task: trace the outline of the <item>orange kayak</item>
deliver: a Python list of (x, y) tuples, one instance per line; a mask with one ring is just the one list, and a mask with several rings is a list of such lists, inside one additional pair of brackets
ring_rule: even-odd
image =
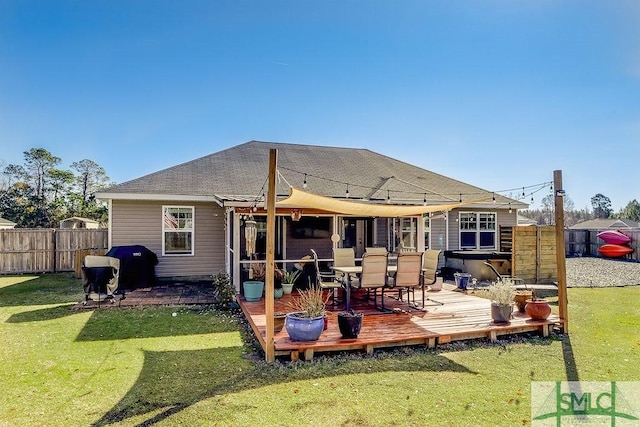
[(598, 248), (598, 252), (605, 257), (615, 258), (624, 256), (633, 252), (632, 247), (615, 244), (605, 244)]

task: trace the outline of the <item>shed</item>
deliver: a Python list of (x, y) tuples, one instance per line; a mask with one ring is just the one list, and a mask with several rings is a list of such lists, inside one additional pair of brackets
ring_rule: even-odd
[(4, 218), (0, 217), (0, 229), (14, 229), (17, 224)]
[(99, 222), (88, 218), (76, 217), (72, 217), (60, 221), (60, 229), (96, 229), (100, 228)]

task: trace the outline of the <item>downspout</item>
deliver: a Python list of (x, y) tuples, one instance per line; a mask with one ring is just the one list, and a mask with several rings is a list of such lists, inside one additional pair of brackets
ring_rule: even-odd
[(113, 214), (112, 203), (113, 199), (109, 199), (108, 202), (108, 248), (109, 250), (112, 246), (112, 242), (113, 222)]
[(234, 212), (236, 211), (232, 209), (233, 231), (233, 248), (232, 252), (233, 258), (232, 266), (233, 274), (232, 274), (234, 286), (238, 294), (240, 290), (240, 250), (239, 252), (240, 244), (240, 216)]

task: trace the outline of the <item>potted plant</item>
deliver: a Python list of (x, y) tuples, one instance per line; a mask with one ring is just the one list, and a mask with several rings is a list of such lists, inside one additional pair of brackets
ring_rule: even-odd
[(523, 289), (525, 290), (517, 290), (514, 299), (519, 312), (524, 314), (527, 300), (529, 300), (535, 297), (534, 290)]
[(282, 274), (282, 284), (281, 284), (284, 294), (291, 294), (293, 289), (294, 284), (297, 279), (300, 275), (300, 270), (294, 270), (292, 271), (283, 271)]
[(352, 310), (347, 311), (338, 313), (338, 323), (339, 329), (343, 338), (350, 339), (356, 338), (360, 332), (362, 324), (363, 316), (364, 314), (360, 312), (356, 312)]
[(296, 311), (287, 314), (285, 323), (285, 327), (290, 337), (293, 341), (313, 341), (319, 339), (324, 327), (324, 319), (326, 306), (328, 299), (321, 288), (317, 286), (313, 286), (308, 289), (300, 291), (298, 296), (288, 304)]
[(538, 298), (534, 297), (526, 301), (525, 310), (527, 314), (533, 320), (546, 320), (551, 313), (551, 308), (547, 300), (543, 298)]
[(262, 297), (264, 290), (264, 277), (266, 273), (266, 265), (263, 263), (252, 263), (249, 268), (249, 280), (243, 282), (243, 293), (246, 301), (252, 302), (259, 301)]
[(279, 332), (283, 329), (285, 322), (286, 317), (286, 313), (282, 312), (275, 312), (274, 315), (274, 333), (278, 333)]
[(492, 320), (496, 323), (509, 323), (512, 313), (515, 294), (515, 288), (511, 279), (501, 279), (493, 284), (485, 291), (487, 296), (491, 301), (491, 314)]

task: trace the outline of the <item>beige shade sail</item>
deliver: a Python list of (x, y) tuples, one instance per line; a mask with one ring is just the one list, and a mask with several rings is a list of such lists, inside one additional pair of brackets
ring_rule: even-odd
[(288, 197), (276, 203), (276, 207), (283, 207), (316, 209), (334, 213), (357, 216), (380, 217), (403, 217), (420, 215), (431, 212), (448, 211), (458, 207), (475, 203), (480, 202), (487, 199), (457, 203), (433, 205), (404, 205), (371, 203), (345, 200), (322, 196), (306, 192), (290, 186), (290, 193)]

